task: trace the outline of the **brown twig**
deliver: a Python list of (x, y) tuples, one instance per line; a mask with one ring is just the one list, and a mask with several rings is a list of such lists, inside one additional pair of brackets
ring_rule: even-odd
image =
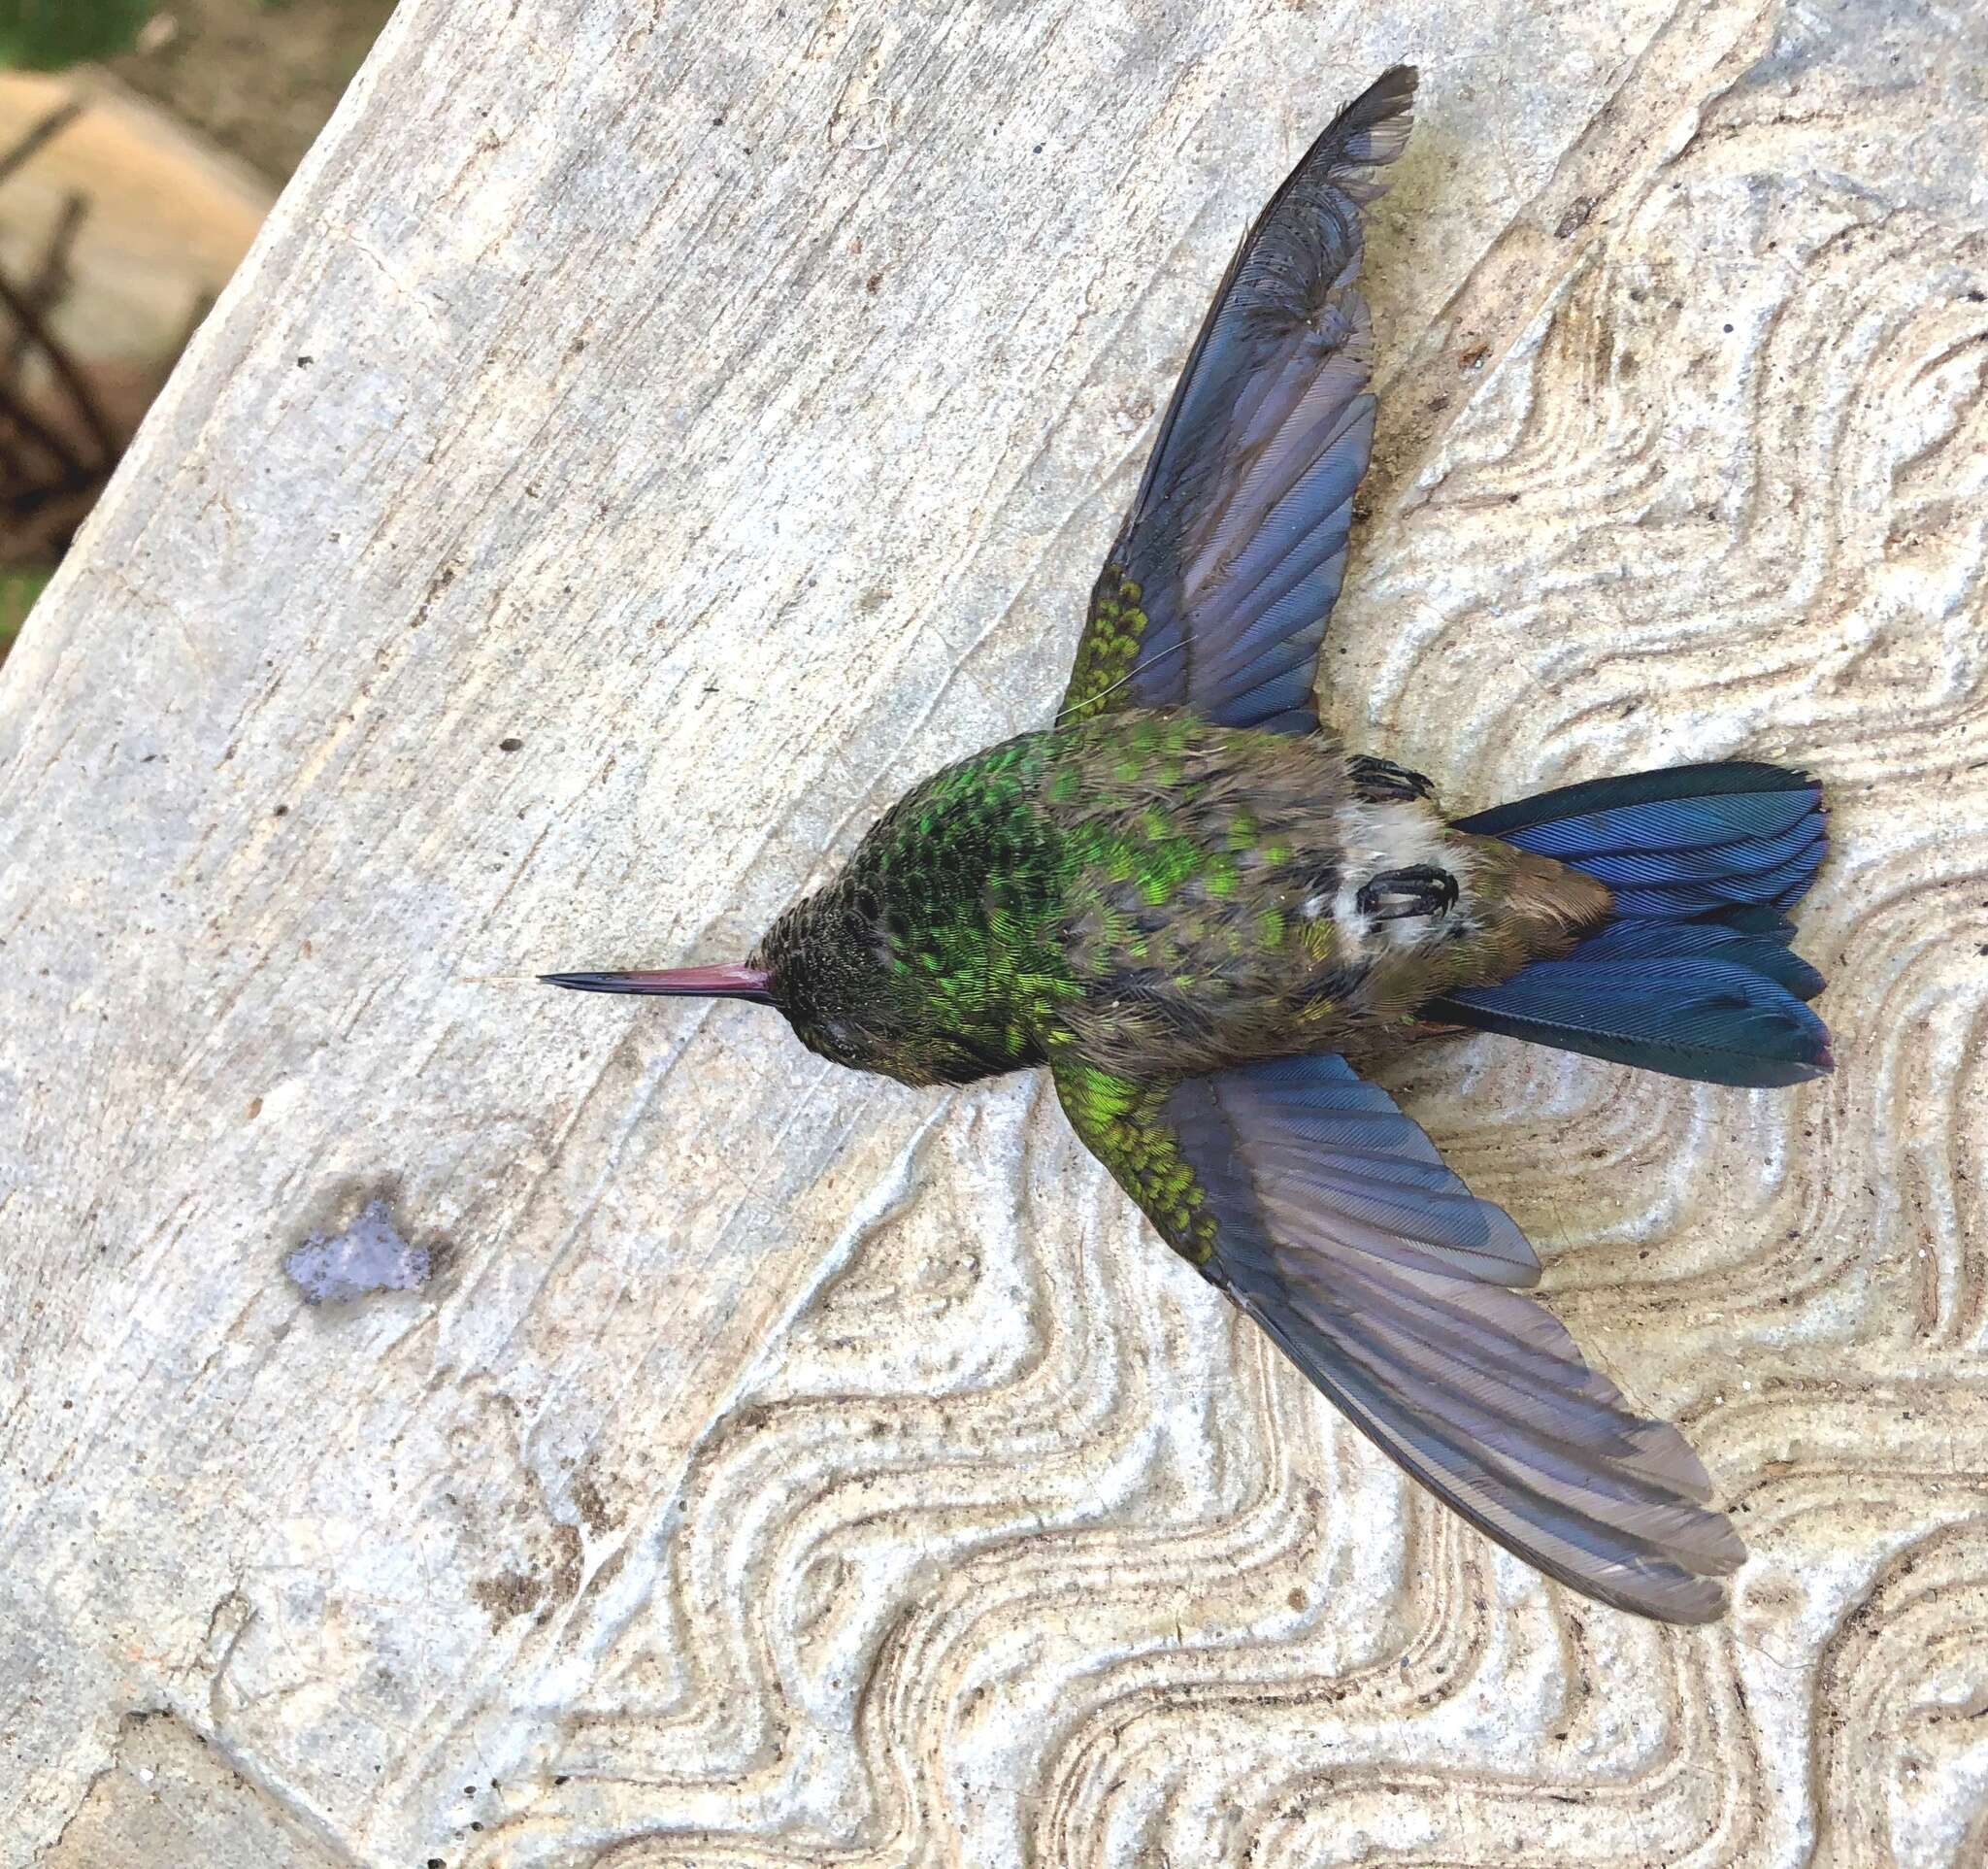
[(72, 97), (31, 126), (11, 149), (0, 154), (0, 184), (5, 182), (45, 146), (86, 110), (86, 100)]
[(100, 481), (82, 487), (44, 487), (0, 527), (0, 561), (16, 566), (27, 564), (53, 565), (60, 560), (74, 535), (93, 508), (101, 492)]
[[(55, 562), (95, 501), (121, 450), (87, 380), (47, 322), (66, 291), (69, 255), (88, 206), (74, 192), (66, 198), (27, 286), (18, 288), (0, 271), (0, 301), (17, 326), (0, 354), (0, 554), (8, 561)], [(40, 347), (93, 445), (97, 460), (86, 460), (67, 423), (39, 414), (16, 383), (32, 350)], [(0, 156), (0, 184), (7, 181), (85, 110), (83, 99), (72, 99), (47, 115)], [(44, 468), (35, 456), (46, 455), (50, 465)]]
[[(67, 264), (71, 248), (88, 213), (89, 204), (82, 194), (73, 192), (66, 197), (34, 274), (25, 290), (26, 297), (46, 322), (68, 287)], [(17, 328), (11, 339), (0, 374), (10, 378), (22, 368), (31, 341), (24, 328)]]
[(0, 435), (0, 485), (5, 487), (0, 496), (10, 500), (17, 490), (31, 487), (36, 484), (19, 456), (9, 444), (4, 435)]
[[(48, 424), (6, 384), (0, 382), (0, 420), (9, 423), (26, 439), (36, 444), (50, 455), (63, 472), (66, 481), (87, 476), (88, 466), (60, 432)], [(98, 471), (107, 471), (110, 463)]]
[(62, 345), (53, 337), (36, 309), (0, 270), (0, 303), (48, 357), (55, 375), (68, 392), (98, 449), (99, 464), (106, 472), (115, 464), (122, 451), (83, 374), (79, 370)]

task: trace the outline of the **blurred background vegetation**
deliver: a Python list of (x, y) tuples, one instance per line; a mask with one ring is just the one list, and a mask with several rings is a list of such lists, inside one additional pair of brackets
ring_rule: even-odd
[(274, 197), (321, 129), (392, 10), (394, 0), (0, 0), (0, 656), (4, 656), (116, 464), (150, 401), (248, 246)]

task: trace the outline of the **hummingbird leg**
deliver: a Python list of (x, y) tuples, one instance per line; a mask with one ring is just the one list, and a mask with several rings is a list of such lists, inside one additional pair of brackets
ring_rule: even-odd
[(1456, 905), (1460, 888), (1453, 874), (1430, 864), (1382, 873), (1368, 880), (1357, 892), (1356, 906), (1361, 914), (1374, 920), (1389, 920), (1413, 917), (1442, 918)]
[(1347, 761), (1347, 774), (1356, 798), (1364, 802), (1375, 803), (1430, 797), (1435, 789), (1429, 778), (1384, 759), (1366, 755), (1355, 755)]

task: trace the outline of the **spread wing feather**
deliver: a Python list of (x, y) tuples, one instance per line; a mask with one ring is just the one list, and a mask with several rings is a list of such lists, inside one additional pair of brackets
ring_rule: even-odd
[(1369, 313), (1355, 285), (1362, 255), (1360, 209), (1381, 191), (1376, 172), (1400, 154), (1409, 129), (1415, 72), (1396, 66), (1340, 114), (1291, 174), (1242, 243), (1189, 355), (1130, 511), (1098, 583), (1060, 720), (1123, 707), (1187, 707), (1218, 724), (1309, 731), (1317, 726), (1312, 692), (1318, 648), (1343, 574), (1353, 493), (1367, 465), (1374, 426)]
[(1577, 1591), (1634, 1613), (1680, 1623), (1712, 1620), (1725, 1607), (1721, 1581), (1744, 1556), (1728, 1519), (1708, 1506), (1711, 1485), (1702, 1465), (1673, 1426), (1636, 1415), (1542, 1305), (1519, 1291), (1539, 1276), (1534, 1252), (1506, 1213), (1469, 1193), (1415, 1123), (1336, 1055), (1262, 1062), (1197, 1079), (1145, 1085), (1076, 1065), (1058, 1068), (1058, 1090), (1076, 1127), (1173, 1244), (1196, 1262), (1383, 1452), (1488, 1536)]

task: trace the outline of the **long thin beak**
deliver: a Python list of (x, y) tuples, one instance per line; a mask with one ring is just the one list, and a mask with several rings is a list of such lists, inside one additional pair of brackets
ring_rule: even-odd
[(726, 997), (771, 1004), (768, 970), (743, 965), (716, 965), (649, 972), (583, 972), (549, 974), (538, 977), (545, 983), (572, 989), (606, 993)]

